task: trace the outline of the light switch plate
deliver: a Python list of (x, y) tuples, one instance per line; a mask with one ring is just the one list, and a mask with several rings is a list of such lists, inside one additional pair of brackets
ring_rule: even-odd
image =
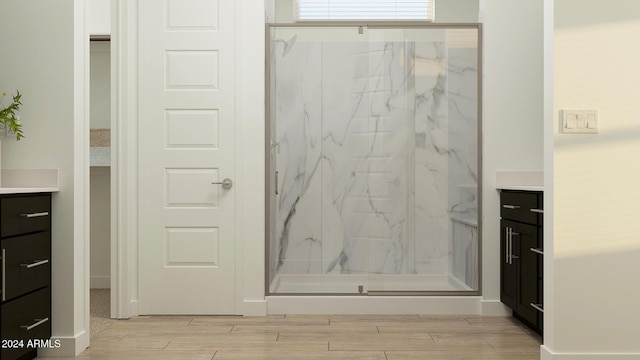
[(561, 131), (564, 133), (598, 133), (598, 110), (561, 110)]

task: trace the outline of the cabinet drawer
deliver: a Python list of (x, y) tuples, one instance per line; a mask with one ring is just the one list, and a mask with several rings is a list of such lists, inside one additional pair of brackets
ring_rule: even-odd
[[(18, 299), (4, 303), (1, 310), (2, 320), (1, 329), (2, 339), (23, 340), (25, 348), (29, 339), (50, 339), (51, 335), (51, 297), (49, 288), (45, 288)], [(2, 358), (11, 358), (14, 351), (6, 351), (2, 349)], [(24, 351), (29, 349), (21, 349)]]
[(533, 192), (502, 191), (501, 196), (501, 203), (500, 216), (504, 219), (512, 220), (535, 225), (541, 224), (542, 214), (539, 212), (542, 208), (542, 198), (539, 193)]
[(5, 239), (1, 241), (2, 247), (4, 270), (4, 288), (6, 292), (2, 297), (3, 301), (8, 300), (34, 290), (50, 285), (51, 274), (50, 253), (50, 230), (47, 231)]
[(24, 195), (13, 197), (3, 197), (0, 201), (0, 236), (5, 237), (50, 229), (51, 223), (50, 217), (51, 207), (51, 198), (49, 194), (44, 195), (36, 195), (30, 196)]

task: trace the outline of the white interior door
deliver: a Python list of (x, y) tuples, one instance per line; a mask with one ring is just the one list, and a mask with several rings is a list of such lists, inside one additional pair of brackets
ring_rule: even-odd
[(235, 314), (234, 267), (234, 188), (213, 183), (234, 178), (234, 100), (235, 87), (234, 48), (234, 2), (214, 0), (139, 0), (139, 168), (139, 208), (140, 314)]

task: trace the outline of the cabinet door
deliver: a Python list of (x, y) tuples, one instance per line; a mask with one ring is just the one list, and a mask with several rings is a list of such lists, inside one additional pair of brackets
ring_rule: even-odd
[(538, 327), (538, 311), (530, 304), (536, 304), (538, 300), (538, 254), (530, 250), (532, 248), (537, 248), (539, 227), (523, 224), (517, 224), (515, 232), (512, 236), (515, 250), (517, 248), (518, 264), (518, 286), (516, 310), (518, 315), (535, 327)]
[(501, 220), (501, 248), (500, 266), (501, 274), (501, 301), (506, 305), (516, 311), (517, 286), (518, 280), (517, 273), (518, 259), (513, 257), (514, 254), (512, 246), (513, 243), (511, 234), (517, 225), (515, 222), (505, 220)]
[(51, 338), (51, 289), (47, 287), (17, 299), (3, 303), (1, 309), (2, 322), (1, 325), (2, 340), (8, 340), (23, 341), (17, 348), (2, 348), (0, 359), (21, 359), (24, 354), (34, 349), (28, 347), (28, 340), (33, 339), (45, 340)]
[[(543, 281), (544, 277), (543, 276), (543, 262), (544, 256), (541, 254), (537, 254), (538, 278), (538, 296), (537, 303), (540, 308), (544, 308), (544, 294), (543, 287), (544, 289)], [(542, 334), (543, 328), (544, 313), (538, 310), (538, 325), (539, 333)], [(539, 226), (538, 231), (538, 249), (543, 249), (543, 228)]]

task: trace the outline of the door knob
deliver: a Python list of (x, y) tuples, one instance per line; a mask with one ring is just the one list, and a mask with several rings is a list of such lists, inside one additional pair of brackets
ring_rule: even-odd
[(230, 189), (233, 185), (233, 183), (231, 179), (230, 178), (226, 178), (221, 182), (212, 182), (212, 184), (222, 185), (223, 189)]

